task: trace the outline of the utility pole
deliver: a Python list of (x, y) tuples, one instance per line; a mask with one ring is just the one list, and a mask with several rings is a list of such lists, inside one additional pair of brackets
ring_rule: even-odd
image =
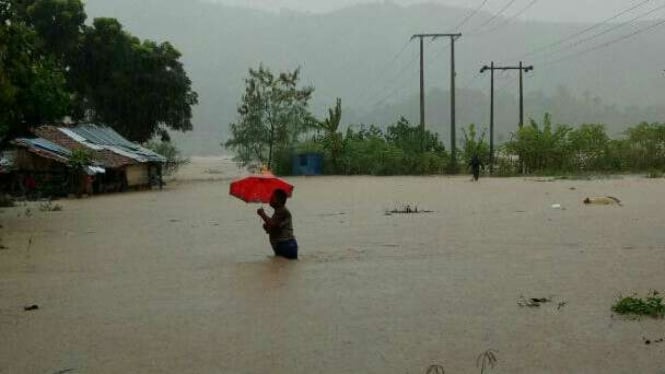
[[(520, 103), (519, 101), (520, 118), (519, 127), (522, 128), (524, 123), (524, 111), (523, 88), (523, 74), (525, 70), (524, 69), (522, 61), (520, 61), (519, 64), (519, 81)], [(533, 69), (533, 66), (530, 66), (528, 71)]]
[(520, 109), (519, 118), (519, 127), (521, 128), (523, 125), (524, 108), (523, 101), (523, 73), (533, 70), (533, 66), (524, 66), (520, 60), (519, 66), (495, 66), (493, 60), (490, 66), (485, 65), (481, 68), (480, 73), (484, 73), (487, 69), (491, 71), (491, 82), (490, 105), (490, 158), (489, 162), (490, 166), (490, 175), (493, 171), (494, 157), (494, 70), (500, 70), (504, 71), (509, 70), (519, 70), (519, 111)]
[(456, 130), (456, 104), (455, 79), (456, 75), (455, 66), (455, 41), (457, 37), (452, 36), (450, 37), (451, 43), (451, 72), (450, 85), (451, 105), (450, 103), (451, 111), (451, 162), (453, 171), (457, 172)]
[(419, 38), (420, 44), (420, 124), (421, 134), (420, 138), (421, 146), (421, 151), (424, 151), (424, 144), (423, 137), (424, 139), (425, 119), (425, 94), (424, 62), (424, 39), (421, 35)]
[(494, 63), (492, 60), (490, 67), (484, 66), (481, 68), (480, 73), (484, 73), (486, 70), (490, 70), (491, 75), (490, 94), (490, 149), (489, 162), (490, 176), (493, 172), (494, 156), (494, 72), (495, 68)]
[(422, 133), (421, 136), (421, 142), (423, 142), (425, 131), (425, 99), (424, 76), (424, 38), (430, 38), (433, 40), (443, 37), (448, 37), (451, 41), (451, 160), (454, 167), (456, 164), (456, 149), (455, 116), (455, 51), (454, 46), (456, 39), (460, 38), (463, 35), (460, 33), (430, 33), (426, 34), (414, 34), (411, 39), (420, 38), (420, 124)]

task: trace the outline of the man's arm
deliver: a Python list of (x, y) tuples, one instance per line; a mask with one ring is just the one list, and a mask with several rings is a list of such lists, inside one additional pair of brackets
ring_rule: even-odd
[(265, 225), (270, 225), (271, 223), (271, 218), (266, 214), (264, 209), (263, 208), (259, 208), (257, 211), (257, 215), (259, 215), (262, 219), (264, 221)]
[(265, 212), (263, 208), (257, 209), (257, 214), (263, 219), (264, 223), (264, 229), (268, 232), (282, 227), (286, 222), (286, 217), (284, 215), (278, 214), (273, 215), (273, 217), (269, 217)]

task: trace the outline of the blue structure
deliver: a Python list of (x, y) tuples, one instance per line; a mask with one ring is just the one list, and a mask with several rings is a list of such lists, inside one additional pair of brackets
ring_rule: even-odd
[(321, 175), (323, 170), (323, 155), (318, 153), (304, 153), (300, 154), (296, 154), (293, 158), (292, 163), (292, 171), (293, 175), (299, 176), (297, 175), (314, 176)]

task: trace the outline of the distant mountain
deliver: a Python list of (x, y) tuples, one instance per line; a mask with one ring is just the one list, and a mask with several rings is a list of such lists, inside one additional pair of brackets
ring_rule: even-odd
[[(417, 42), (407, 43), (412, 34), (420, 32), (446, 32), (468, 14), (468, 10), (429, 4), (402, 7), (388, 2), (351, 7), (327, 14), (314, 14), (285, 11), (279, 14), (226, 6), (197, 0), (87, 0), (87, 11), (90, 18), (102, 16), (118, 18), (129, 31), (141, 38), (173, 42), (182, 53), (187, 70), (200, 97), (200, 105), (195, 109), (194, 132), (176, 136), (176, 140), (190, 154), (222, 153), (219, 144), (227, 138), (229, 123), (236, 119), (236, 108), (243, 90), (243, 81), (249, 68), (263, 63), (274, 71), (302, 67), (303, 84), (312, 84), (316, 89), (312, 103), (314, 113), (322, 116), (339, 96), (343, 101), (345, 123), (373, 123), (384, 126), (394, 122), (402, 115), (414, 123), (418, 122), (418, 73)], [(558, 63), (551, 62), (578, 50), (566, 49), (550, 55), (536, 54), (524, 57), (525, 63), (535, 64), (535, 71), (525, 76), (526, 114), (539, 120), (545, 111), (552, 112), (555, 121), (573, 124), (586, 122), (607, 123), (614, 134), (639, 121), (665, 121), (665, 107), (661, 99), (665, 86), (665, 78), (660, 73), (665, 56), (662, 46), (662, 28), (636, 38)], [(472, 122), (485, 128), (489, 115), (489, 74), (478, 75), (479, 68), (493, 59), (500, 64), (516, 64), (521, 55), (588, 27), (584, 24), (495, 21), (489, 24), (489, 32), (475, 31), (474, 27), (492, 15), (479, 13), (457, 43), (457, 123), (460, 128)], [(440, 132), (444, 140), (449, 138), (449, 43), (442, 39), (426, 44), (427, 126)], [(497, 74), (497, 131), (504, 139), (516, 127), (518, 114), (516, 73)], [(607, 39), (599, 38), (578, 47), (592, 47), (621, 34), (608, 33)], [(639, 28), (640, 24), (625, 29), (623, 34)]]

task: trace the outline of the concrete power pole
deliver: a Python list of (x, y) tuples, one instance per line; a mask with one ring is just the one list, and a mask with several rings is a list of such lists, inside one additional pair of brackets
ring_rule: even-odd
[(480, 71), (480, 73), (484, 73), (486, 70), (490, 70), (491, 74), (490, 95), (490, 149), (489, 162), (490, 176), (493, 172), (494, 156), (494, 72), (495, 68), (493, 60), (490, 66), (483, 66)]
[(460, 33), (430, 33), (426, 34), (414, 34), (411, 39), (419, 38), (420, 42), (420, 124), (422, 133), (421, 136), (421, 143), (423, 140), (425, 131), (425, 98), (424, 75), (424, 38), (430, 38), (433, 40), (443, 37), (448, 37), (451, 41), (451, 161), (454, 168), (456, 165), (456, 149), (455, 100), (455, 47), (455, 41), (463, 35)]
[(487, 69), (491, 71), (491, 81), (490, 104), (490, 161), (489, 159), (490, 175), (493, 171), (494, 159), (494, 70), (500, 70), (504, 71), (509, 70), (519, 70), (519, 125), (520, 129), (522, 127), (524, 122), (523, 85), (523, 73), (533, 70), (533, 66), (523, 66), (521, 60), (518, 66), (495, 66), (493, 61), (490, 66), (485, 65), (481, 68), (480, 73), (484, 73)]

